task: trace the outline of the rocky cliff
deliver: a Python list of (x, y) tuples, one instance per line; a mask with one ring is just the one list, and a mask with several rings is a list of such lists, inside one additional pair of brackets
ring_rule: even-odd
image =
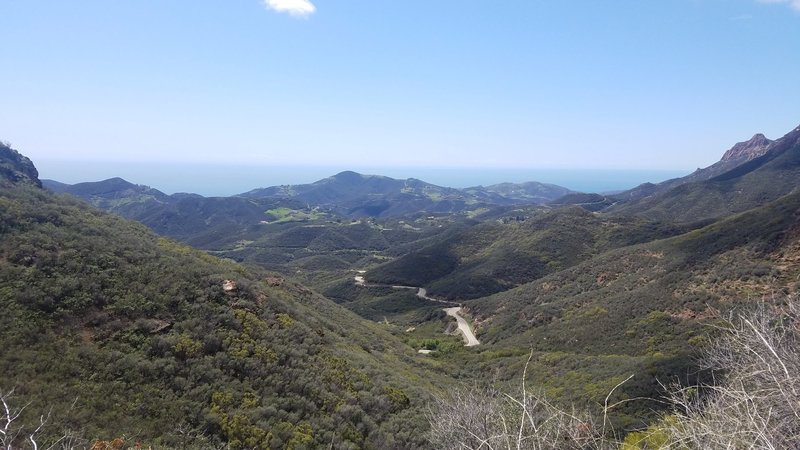
[(0, 183), (5, 184), (14, 184), (21, 183), (32, 184), (42, 188), (41, 182), (38, 177), (38, 172), (31, 160), (17, 152), (7, 144), (0, 142)]

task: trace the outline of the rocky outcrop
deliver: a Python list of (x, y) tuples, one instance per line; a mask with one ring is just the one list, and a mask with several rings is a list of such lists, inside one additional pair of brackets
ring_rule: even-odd
[(773, 147), (775, 142), (758, 133), (748, 140), (736, 144), (724, 153), (721, 159), (712, 165), (705, 168), (699, 168), (694, 172), (684, 177), (667, 180), (658, 184), (646, 183), (630, 190), (614, 195), (613, 199), (624, 202), (640, 200), (669, 190), (688, 183), (705, 181), (721, 175), (768, 153)]
[(224, 280), (222, 284), (223, 291), (227, 294), (233, 294), (237, 292), (238, 288), (236, 282), (232, 280)]
[(633, 200), (627, 204), (620, 202), (610, 210), (618, 214), (638, 214), (657, 220), (666, 220), (680, 222), (695, 222), (721, 218), (761, 206), (800, 189), (800, 126), (773, 142), (758, 134), (749, 140), (738, 144), (731, 148), (720, 161), (705, 169), (700, 169), (687, 177), (660, 183), (656, 192), (648, 197)]
[(733, 162), (741, 164), (741, 163), (752, 160), (765, 154), (773, 141), (767, 138), (763, 134), (759, 133), (747, 141), (737, 143), (723, 155), (721, 162)]
[(41, 188), (42, 184), (38, 177), (38, 172), (31, 160), (18, 152), (5, 143), (0, 142), (0, 183), (7, 184), (30, 184)]

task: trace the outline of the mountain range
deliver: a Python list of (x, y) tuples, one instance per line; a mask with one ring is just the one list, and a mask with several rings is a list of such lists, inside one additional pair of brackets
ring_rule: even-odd
[(248, 198), (266, 198), (295, 199), (314, 206), (331, 209), (344, 215), (357, 217), (368, 216), (382, 218), (411, 215), (417, 213), (456, 213), (473, 210), (486, 206), (524, 204), (543, 204), (569, 193), (568, 189), (556, 185), (533, 182), (516, 184), (506, 183), (484, 187), (480, 186), (463, 189), (441, 187), (416, 179), (399, 180), (383, 176), (359, 174), (350, 170), (311, 184), (273, 187), (254, 190), (241, 195)]
[[(437, 186), (414, 178), (402, 180), (376, 175), (365, 175), (350, 171), (346, 171), (310, 184), (277, 186), (255, 189), (239, 195), (225, 198), (234, 203), (243, 204), (245, 199), (270, 202), (277, 205), (281, 201), (348, 217), (364, 217), (389, 218), (419, 214), (446, 214), (461, 213), (494, 206), (529, 204), (545, 204), (571, 192), (568, 188), (536, 182), (516, 183), (504, 183), (485, 187), (481, 186), (460, 189)], [(206, 201), (204, 197), (192, 194), (177, 194), (170, 196), (146, 186), (133, 184), (117, 177), (108, 180), (69, 185), (52, 180), (42, 180), (46, 187), (54, 192), (67, 193), (89, 201), (96, 206), (128, 216), (137, 216), (149, 208), (176, 204), (188, 197), (200, 201)]]
[(643, 185), (612, 197), (620, 202), (608, 209), (610, 213), (633, 214), (666, 220), (689, 221), (718, 218), (731, 213), (741, 212), (774, 200), (795, 190), (800, 172), (800, 128), (796, 128), (777, 140), (771, 141), (759, 134), (748, 141), (739, 143), (726, 152), (719, 162), (707, 168), (699, 170), (685, 177), (666, 181), (656, 185)]
[[(773, 141), (759, 134), (726, 150), (719, 162), (681, 178), (641, 186), (616, 194), (576, 193), (556, 186), (531, 183), (457, 189), (348, 171), (307, 185), (261, 188), (233, 197), (209, 198), (191, 194), (168, 194), (120, 179), (70, 185), (40, 179), (32, 162), (7, 146), (0, 146), (0, 303), (5, 314), (0, 317), (0, 369), (34, 402), (26, 418), (50, 404), (65, 426), (82, 426), (87, 434), (102, 439), (132, 433), (156, 445), (180, 446), (175, 423), (191, 431), (190, 446), (226, 445), (237, 448), (429, 448), (425, 411), (461, 384), (510, 390), (524, 376), (552, 403), (581, 405), (604, 418), (621, 435), (664, 420), (664, 381), (713, 383), (718, 374), (708, 373), (696, 359), (716, 332), (710, 326), (729, 313), (798, 295), (800, 281), (800, 127)], [(456, 305), (474, 329), (481, 345), (465, 347), (444, 307)], [(610, 401), (617, 405), (612, 412), (599, 406)]]

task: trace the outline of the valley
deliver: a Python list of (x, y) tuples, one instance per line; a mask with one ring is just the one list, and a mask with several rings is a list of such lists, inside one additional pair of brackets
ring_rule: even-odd
[[(178, 417), (196, 432), (192, 446), (227, 443), (234, 448), (344, 448), (428, 448), (426, 408), (457, 386), (488, 386), (499, 391), (515, 391), (521, 377), (558, 405), (583, 405), (591, 415), (603, 415), (620, 440), (664, 420), (667, 379), (686, 387), (708, 382), (716, 375), (698, 362), (724, 315), (760, 304), (775, 304), (798, 294), (800, 246), (800, 128), (774, 141), (759, 136), (735, 146), (716, 164), (686, 177), (615, 194), (576, 193), (564, 188), (533, 183), (461, 190), (346, 171), (313, 184), (256, 189), (238, 196), (210, 198), (192, 194), (170, 195), (120, 179), (71, 185), (40, 179), (31, 161), (3, 146), (2, 245), (2, 344), (8, 351), (0, 362), (21, 394), (35, 397), (34, 405), (55, 404), (56, 415), (66, 415), (68, 405), (59, 400), (78, 393), (81, 424), (94, 435), (111, 438), (139, 428), (142, 439), (162, 445), (177, 445), (167, 416)], [(92, 418), (106, 398), (124, 406)], [(614, 409), (600, 407), (613, 393)], [(59, 360), (57, 367), (43, 368), (48, 360)]]
[[(463, 312), (463, 308), (459, 306), (443, 308), (447, 315), (456, 319), (459, 331), (463, 335), (465, 342), (465, 346), (469, 347), (479, 345), (480, 343), (475, 336), (471, 327), (461, 314)], [(394, 289), (408, 289), (416, 291), (416, 296), (424, 300), (441, 303), (451, 304), (454, 303), (446, 300), (436, 299), (428, 296), (426, 288), (418, 287), (391, 285), (369, 284), (365, 280), (363, 275), (366, 271), (360, 270), (358, 275), (353, 278), (356, 286), (368, 288), (369, 287), (388, 287)]]
[(243, 1), (83, 1), (1, 1), (0, 142), (0, 450), (800, 450), (800, 128), (795, 107), (800, 99), (800, 0), (573, 2), (247, 0)]

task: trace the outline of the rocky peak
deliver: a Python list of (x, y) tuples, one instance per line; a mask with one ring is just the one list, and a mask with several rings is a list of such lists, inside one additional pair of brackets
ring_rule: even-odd
[(760, 133), (758, 133), (749, 140), (744, 142), (740, 142), (736, 144), (723, 155), (721, 162), (730, 161), (745, 162), (756, 158), (765, 154), (773, 141), (770, 140)]
[(38, 177), (38, 172), (31, 160), (18, 152), (5, 143), (0, 142), (0, 183), (9, 182), (15, 184), (20, 183), (27, 184), (31, 184), (41, 188), (42, 184)]

